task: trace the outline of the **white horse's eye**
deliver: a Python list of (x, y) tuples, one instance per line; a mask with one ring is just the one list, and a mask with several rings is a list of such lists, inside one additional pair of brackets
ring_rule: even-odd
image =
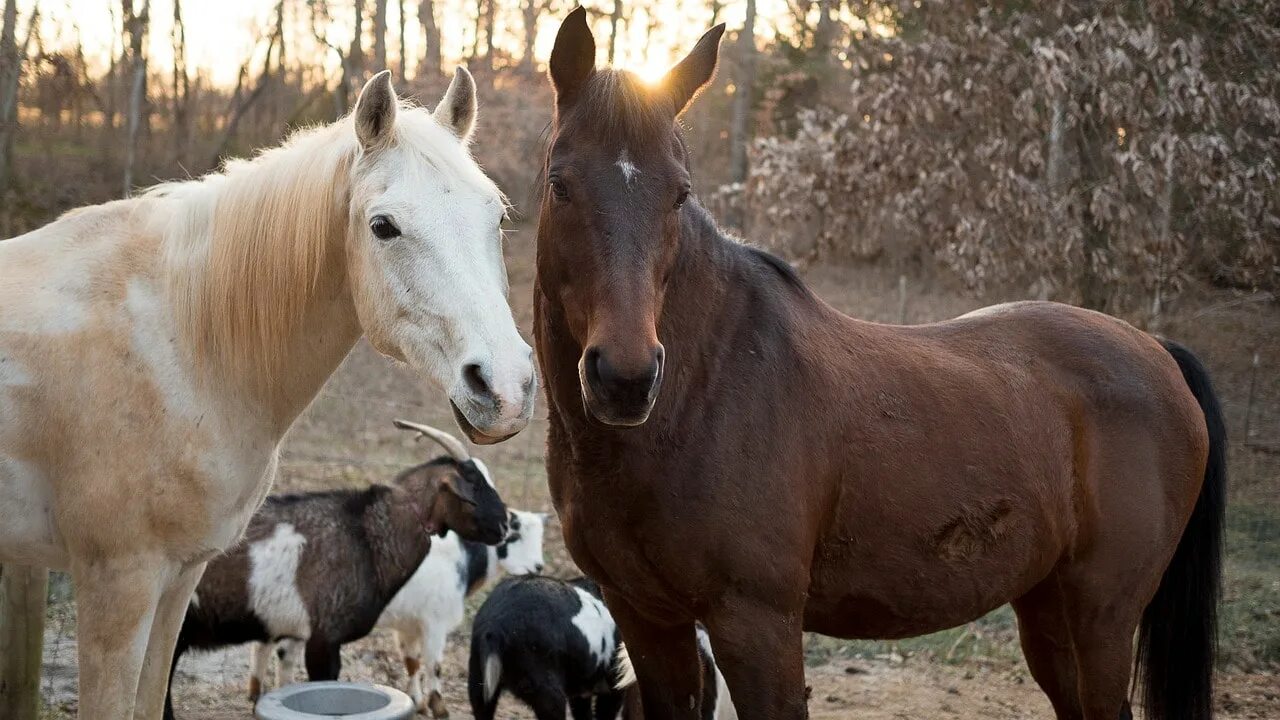
[(370, 229), (377, 238), (381, 240), (389, 240), (394, 238), (400, 236), (401, 232), (387, 216), (383, 215), (376, 215), (370, 222)]

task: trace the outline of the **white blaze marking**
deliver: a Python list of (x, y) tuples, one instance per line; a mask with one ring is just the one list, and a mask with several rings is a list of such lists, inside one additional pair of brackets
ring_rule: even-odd
[(252, 544), (249, 550), (250, 572), (249, 582), (250, 606), (272, 636), (285, 635), (302, 638), (309, 637), (309, 615), (297, 588), (297, 571), (306, 539), (290, 523), (280, 523), (271, 537)]
[(634, 183), (635, 179), (640, 173), (639, 169), (631, 162), (625, 148), (621, 153), (616, 164), (619, 168), (628, 187)]
[(580, 610), (572, 619), (572, 623), (582, 633), (598, 665), (611, 663), (615, 653), (615, 623), (602, 602), (589, 593), (580, 588), (574, 587), (582, 606)]

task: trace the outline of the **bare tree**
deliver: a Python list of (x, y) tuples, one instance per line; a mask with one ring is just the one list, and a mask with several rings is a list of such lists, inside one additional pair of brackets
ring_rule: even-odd
[(146, 93), (146, 57), (144, 52), (146, 36), (149, 30), (150, 10), (150, 0), (144, 0), (140, 11), (135, 9), (133, 0), (122, 0), (123, 16), (128, 39), (130, 89), (127, 116), (127, 134), (125, 146), (125, 159), (123, 177), (123, 195), (127, 198), (132, 192), (138, 133), (141, 125)]
[(609, 64), (613, 63), (615, 59), (619, 26), (622, 19), (623, 11), (622, 0), (614, 0), (612, 10), (610, 16), (610, 28), (609, 41), (607, 53), (607, 60)]
[[(756, 0), (747, 0), (744, 26), (738, 38), (738, 61), (734, 81), (735, 88), (732, 107), (731, 134), (730, 180), (734, 183), (746, 182), (748, 172), (747, 149), (753, 90), (755, 82), (757, 49), (755, 42)], [(731, 224), (741, 227), (743, 218), (736, 217)]]
[(190, 83), (186, 59), (185, 25), (183, 20), (181, 0), (173, 0), (174, 10), (171, 37), (174, 61), (171, 92), (173, 107), (172, 111), (173, 141), (173, 163), (181, 166), (186, 156), (190, 140)]
[(349, 49), (346, 55), (347, 61), (344, 67), (343, 83), (347, 93), (358, 85), (365, 70), (365, 62), (363, 46), (363, 21), (365, 12), (366, 0), (355, 0), (354, 7), (354, 23), (353, 34)]
[(387, 26), (387, 0), (374, 0), (373, 27), (373, 72), (379, 72), (387, 68), (387, 46), (386, 42)]
[(538, 20), (541, 15), (550, 9), (553, 0), (523, 0), (521, 7), (523, 32), (524, 36), (523, 50), (519, 66), (521, 72), (531, 76), (534, 72), (534, 53), (536, 41)]
[[(277, 11), (276, 20), (267, 39), (268, 44), (260, 74), (253, 90), (229, 112), (230, 117), (216, 151), (208, 163), (209, 167), (216, 167), (229, 148), (245, 115), (262, 97), (272, 78), (272, 65), (273, 57), (280, 58), (284, 41), (284, 13)], [(241, 69), (233, 99), (233, 103), (239, 98), (245, 79), (248, 74), (248, 60)], [(284, 0), (280, 0), (278, 8), (283, 5)]]
[(484, 54), (485, 66), (492, 71), (495, 67), (495, 29), (497, 0), (481, 0), (483, 11), (483, 21), (485, 37), (485, 49)]
[(407, 54), (405, 45), (407, 20), (406, 17), (406, 7), (405, 0), (398, 0), (398, 45), (399, 55), (398, 62), (399, 78), (402, 80), (407, 78)]
[(418, 70), (418, 77), (439, 75), (442, 70), (442, 49), (441, 34), (435, 15), (435, 4), (433, 0), (422, 0), (419, 4), (418, 19), (423, 30), (424, 48), (423, 61)]
[(11, 181), (12, 148), (17, 128), (17, 98), (22, 65), (27, 44), (30, 40), (35, 28), (36, 9), (33, 8), (26, 39), (20, 51), (16, 38), (17, 15), (16, 0), (5, 0), (2, 29), (0, 29), (0, 207), (8, 207), (5, 201)]

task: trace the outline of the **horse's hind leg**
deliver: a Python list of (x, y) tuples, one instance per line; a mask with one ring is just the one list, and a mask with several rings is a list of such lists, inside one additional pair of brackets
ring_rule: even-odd
[(1058, 720), (1082, 720), (1083, 710), (1080, 704), (1075, 655), (1058, 578), (1054, 573), (1030, 592), (1012, 603), (1018, 618), (1019, 635), (1024, 656), (1033, 677), (1049, 699)]
[(1026, 658), (1033, 675), (1049, 697), (1059, 720), (1116, 720), (1131, 717), (1128, 700), (1133, 648), (1132, 640), (1140, 611), (1135, 599), (1139, 593), (1114, 585), (1081, 579), (1070, 571), (1058, 571), (1013, 604), (1019, 619), (1019, 630)]
[(165, 581), (164, 564), (156, 558), (145, 556), (125, 556), (118, 558), (97, 558), (90, 560), (73, 557), (72, 572), (76, 588), (79, 672), (79, 717), (94, 720), (133, 720), (138, 685), (153, 621)]

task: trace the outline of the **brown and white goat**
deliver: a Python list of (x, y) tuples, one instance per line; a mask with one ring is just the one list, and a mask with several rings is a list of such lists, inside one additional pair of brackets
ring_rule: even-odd
[[(298, 641), (305, 646), (305, 663), (310, 680), (337, 680), (341, 668), (340, 646), (366, 636), (373, 628), (383, 610), (420, 565), (430, 548), (431, 537), (451, 530), (463, 538), (489, 544), (499, 544), (507, 535), (510, 515), (481, 464), (470, 458), (461, 442), (435, 428), (398, 421), (400, 427), (416, 431), (441, 443), (450, 454), (402, 471), (390, 485), (375, 484), (364, 490), (341, 490), (271, 496), (251, 521), (244, 540), (227, 554), (210, 562), (191, 602), (178, 639), (175, 660), (189, 648), (208, 649), (248, 642)], [(173, 718), (172, 701), (166, 702), (165, 717)], [(251, 687), (250, 694), (255, 700), (260, 687)]]

